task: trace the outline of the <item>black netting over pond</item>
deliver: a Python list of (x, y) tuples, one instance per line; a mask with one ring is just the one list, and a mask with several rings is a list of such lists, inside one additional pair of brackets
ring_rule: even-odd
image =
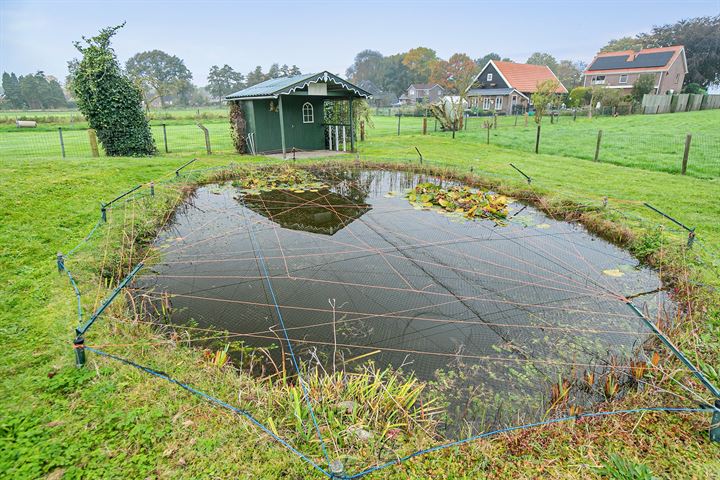
[[(607, 403), (648, 387), (648, 373), (659, 366), (658, 351), (664, 349), (655, 326), (672, 321), (676, 307), (664, 292), (657, 272), (643, 266), (627, 252), (591, 234), (578, 224), (555, 220), (531, 206), (487, 192), (466, 189), (455, 181), (404, 171), (327, 168), (292, 173), (254, 172), (256, 178), (199, 187), (160, 233), (134, 289), (136, 302), (155, 322), (167, 324), (183, 338), (206, 347), (213, 358), (226, 351), (235, 366), (284, 385), (289, 397), (275, 400), (291, 420), (254, 420), (266, 414), (252, 402), (213, 401), (250, 417), (261, 428), (328, 475), (342, 463), (346, 475), (362, 474), (432, 449), (510, 429), (609, 410)], [(702, 397), (684, 385), (681, 408)], [(266, 179), (293, 176), (293, 186), (273, 184)], [(457, 193), (473, 194), (474, 207)], [(165, 378), (164, 374), (130, 363)]]

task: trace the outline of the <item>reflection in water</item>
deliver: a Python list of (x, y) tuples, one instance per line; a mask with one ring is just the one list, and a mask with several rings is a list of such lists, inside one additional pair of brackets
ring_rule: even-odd
[(252, 195), (246, 195), (240, 198), (245, 207), (266, 217), (284, 228), (328, 235), (332, 235), (366, 212), (371, 207), (363, 203), (358, 204), (347, 198), (329, 190), (311, 191), (300, 191), (275, 190)]
[[(303, 362), (315, 358), (329, 366), (335, 350), (338, 364), (360, 355), (370, 355), (346, 368), (360, 368), (364, 360), (394, 366), (430, 382), (446, 408), (448, 429), (478, 428), (482, 425), (516, 424), (519, 418), (537, 419), (548, 407), (551, 384), (590, 371), (600, 374), (638, 353), (649, 332), (623, 301), (623, 297), (657, 290), (661, 283), (654, 271), (641, 267), (627, 252), (591, 235), (578, 225), (555, 221), (529, 206), (512, 203), (507, 227), (487, 220), (470, 221), (433, 210), (413, 208), (402, 195), (420, 182), (440, 180), (404, 172), (339, 170), (315, 171), (332, 189), (319, 192), (273, 192), (244, 197), (245, 208), (232, 188), (204, 187), (156, 241), (163, 254), (154, 274), (141, 277), (145, 289), (171, 293), (175, 323), (197, 322), (199, 326), (232, 332), (247, 345), (266, 346), (278, 344), (278, 320), (247, 228), (250, 224), (267, 264), (269, 277), (293, 347)], [(572, 403), (586, 407), (603, 398), (601, 388), (587, 387), (573, 390)], [(663, 293), (653, 293), (636, 299), (652, 312), (664, 303)], [(618, 380), (627, 379), (627, 370), (619, 369)]]

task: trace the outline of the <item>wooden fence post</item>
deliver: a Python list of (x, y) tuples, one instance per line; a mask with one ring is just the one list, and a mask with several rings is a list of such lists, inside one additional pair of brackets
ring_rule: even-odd
[(686, 175), (687, 166), (689, 155), (690, 148), (691, 144), (692, 134), (688, 133), (686, 137), (684, 150), (682, 162), (682, 167), (681, 171), (682, 175)]
[(168, 146), (167, 136), (166, 129), (166, 124), (163, 123), (162, 125), (163, 131), (163, 135), (165, 151), (167, 153), (169, 153)]
[(66, 156), (64, 142), (63, 138), (62, 127), (58, 127), (59, 137), (61, 150), (62, 158), (65, 158)]
[(364, 121), (361, 121), (360, 124), (360, 140), (363, 141), (365, 140), (365, 125)]
[(401, 115), (402, 114), (398, 113), (398, 118), (397, 131), (397, 135), (400, 136), (400, 123)]
[(523, 126), (527, 127), (528, 125), (528, 121), (529, 115), (527, 111), (524, 115), (525, 117), (525, 125)]
[(425, 135), (427, 134), (427, 117), (423, 117), (422, 126), (422, 134)]
[(596, 163), (599, 159), (599, 155), (601, 143), (602, 135), (602, 130), (599, 130), (598, 133), (596, 146), (594, 160)]
[(208, 155), (212, 154), (210, 140), (209, 132), (207, 128), (201, 124), (199, 123), (196, 125), (202, 130), (203, 130), (205, 138), (206, 150)]
[(494, 119), (493, 120), (494, 129), (497, 129), (497, 114), (496, 111), (493, 115)]
[(88, 129), (88, 136), (91, 150), (93, 158), (94, 157), (99, 157), (99, 152), (96, 133), (94, 129)]
[(537, 126), (536, 142), (535, 149), (535, 153), (537, 154), (539, 153), (539, 149), (541, 130), (541, 126), (539, 123)]

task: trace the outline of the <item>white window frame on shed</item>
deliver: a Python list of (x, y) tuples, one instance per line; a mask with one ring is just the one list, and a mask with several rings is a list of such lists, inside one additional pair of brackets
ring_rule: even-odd
[(488, 73), (486, 79), (488, 81), (492, 81), (493, 77), (493, 74), (492, 73)]
[(483, 97), (483, 110), (490, 110), (491, 106), (491, 101), (490, 97)]
[(499, 96), (495, 98), (495, 110), (500, 110), (502, 109), (503, 101), (503, 97)]
[(309, 102), (305, 102), (302, 107), (302, 119), (304, 124), (310, 123), (314, 123), (314, 109), (313, 105)]

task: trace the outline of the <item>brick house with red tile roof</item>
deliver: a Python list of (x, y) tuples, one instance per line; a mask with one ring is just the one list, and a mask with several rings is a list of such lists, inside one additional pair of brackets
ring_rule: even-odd
[(501, 113), (511, 114), (517, 111), (526, 111), (531, 104), (531, 95), (537, 91), (538, 85), (547, 80), (554, 80), (559, 83), (557, 94), (563, 94), (568, 92), (548, 66), (515, 63), (511, 62), (490, 60), (476, 77), (466, 93), (471, 107)]
[(583, 86), (590, 87), (598, 85), (616, 89), (621, 89), (624, 94), (629, 94), (634, 84), (641, 74), (652, 74), (655, 78), (655, 89), (653, 93), (662, 94), (679, 92), (682, 88), (687, 69), (687, 63), (684, 46), (678, 46), (643, 49), (637, 52), (631, 50), (615, 52), (598, 53), (584, 72)]

